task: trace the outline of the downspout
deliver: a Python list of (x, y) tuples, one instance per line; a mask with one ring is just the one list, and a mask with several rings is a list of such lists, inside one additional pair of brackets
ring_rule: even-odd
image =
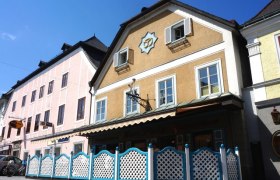
[(92, 91), (91, 93), (92, 87), (91, 82), (89, 82), (90, 90), (89, 88), (90, 100), (90, 105), (89, 118), (89, 124), (90, 126), (91, 118), (92, 104), (92, 97), (93, 99), (92, 95), (93, 97)]

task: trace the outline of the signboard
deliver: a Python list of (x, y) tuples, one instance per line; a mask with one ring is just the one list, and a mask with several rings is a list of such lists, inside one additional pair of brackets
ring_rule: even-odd
[(40, 120), (40, 125), (50, 127), (52, 127), (53, 124), (49, 122), (41, 121)]
[(149, 53), (151, 49), (155, 47), (155, 42), (156, 42), (158, 38), (155, 36), (155, 32), (151, 33), (149, 32), (148, 31), (144, 37), (142, 37), (141, 43), (139, 45), (140, 50), (141, 48), (141, 53), (143, 53), (143, 52), (147, 54)]
[(13, 120), (9, 122), (9, 126), (16, 129), (19, 129), (23, 127), (23, 125), (22, 121), (14, 120)]

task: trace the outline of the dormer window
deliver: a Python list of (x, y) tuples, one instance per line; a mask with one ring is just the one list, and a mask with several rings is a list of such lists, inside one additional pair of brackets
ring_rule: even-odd
[(192, 32), (191, 23), (191, 19), (189, 18), (185, 19), (184, 19), (170, 26), (165, 29), (165, 42), (167, 45), (171, 43), (174, 43), (178, 41), (184, 40), (186, 36), (190, 35)]
[(118, 72), (123, 70), (129, 67), (128, 63), (132, 64), (133, 58), (133, 52), (132, 50), (128, 48), (123, 48), (125, 49), (122, 49), (116, 53), (114, 55), (114, 66), (116, 71)]

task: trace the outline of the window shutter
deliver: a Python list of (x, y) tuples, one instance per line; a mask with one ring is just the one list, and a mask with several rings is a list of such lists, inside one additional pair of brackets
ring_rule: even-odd
[(118, 65), (118, 53), (119, 55), (118, 51), (116, 54), (115, 52), (113, 59), (113, 63), (114, 67), (117, 67)]
[(132, 49), (128, 49), (128, 54), (127, 58), (128, 56), (128, 61), (127, 62), (131, 64), (135, 63), (134, 62), (134, 53)]
[(184, 28), (185, 36), (187, 36), (191, 34), (192, 34), (192, 33), (191, 18), (186, 18), (188, 19), (184, 19)]
[(166, 29), (165, 27), (165, 43), (167, 44), (171, 42), (171, 27), (167, 27)]

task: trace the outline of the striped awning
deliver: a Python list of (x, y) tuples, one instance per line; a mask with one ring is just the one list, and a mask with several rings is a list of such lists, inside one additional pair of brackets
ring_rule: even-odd
[(116, 129), (130, 126), (139, 124), (144, 123), (161, 119), (169, 117), (172, 117), (176, 115), (176, 111), (172, 111), (172, 112), (165, 113), (151, 116), (141, 118), (128, 121), (124, 121), (119, 123), (115, 123), (110, 125), (107, 125), (100, 127), (93, 128), (86, 130), (80, 132), (82, 136), (86, 134), (99, 132)]
[(73, 132), (75, 133), (71, 133), (60, 135), (53, 135), (42, 137), (35, 139), (31, 140), (32, 143), (39, 143), (44, 142), (55, 141), (60, 139), (67, 138), (79, 135), (81, 133), (77, 132)]

